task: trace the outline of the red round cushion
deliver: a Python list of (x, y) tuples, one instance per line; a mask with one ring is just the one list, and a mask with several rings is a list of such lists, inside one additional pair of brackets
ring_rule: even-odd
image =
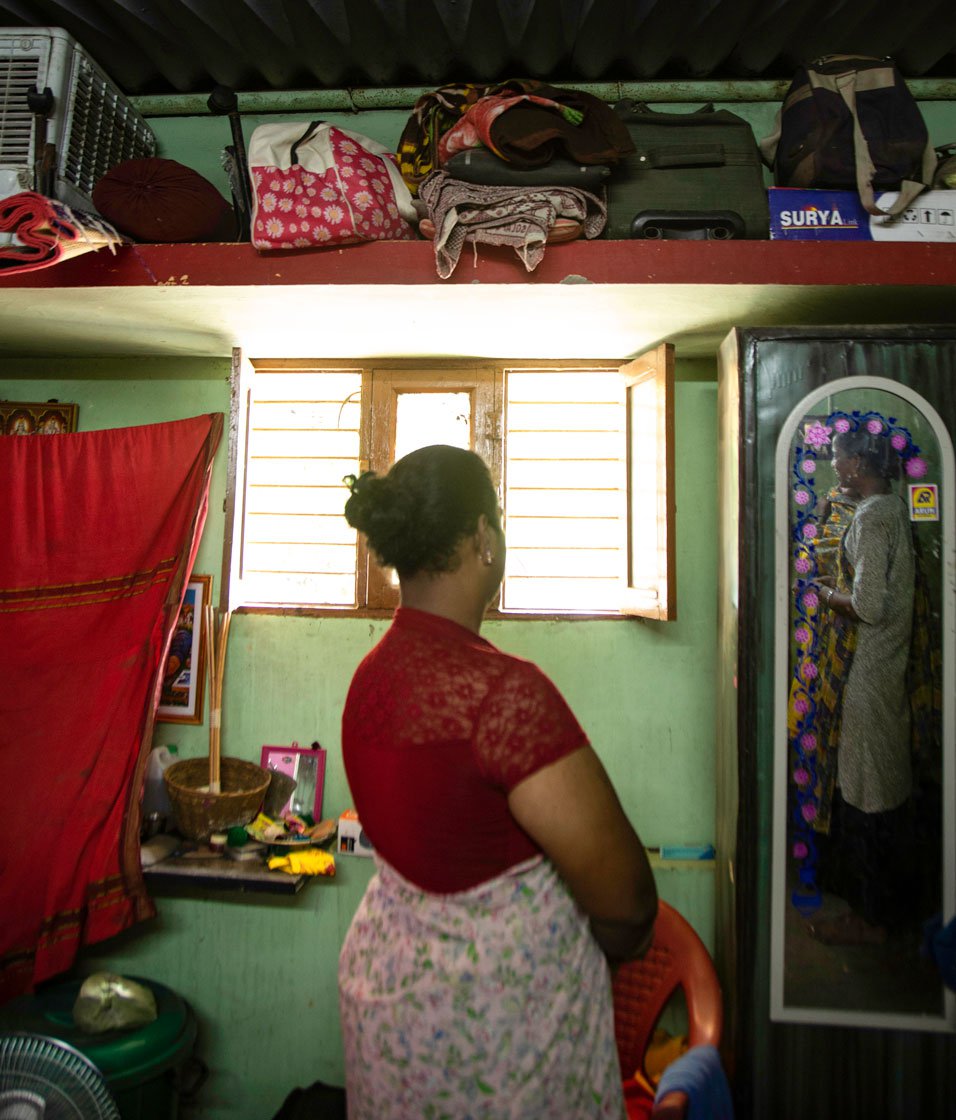
[(92, 192), (92, 200), (99, 213), (123, 234), (141, 242), (177, 242), (232, 241), (236, 240), (236, 225), (233, 209), (212, 183), (197, 172), (173, 160), (158, 158), (123, 160), (98, 180)]

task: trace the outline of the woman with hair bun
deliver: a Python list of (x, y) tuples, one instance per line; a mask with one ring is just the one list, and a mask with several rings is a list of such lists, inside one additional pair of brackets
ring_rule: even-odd
[(504, 572), (505, 544), (495, 488), (485, 463), (472, 452), (437, 444), (411, 452), (383, 475), (350, 476), (345, 518), (366, 537), (373, 554), (398, 573), (402, 600), (389, 629), (355, 671), (341, 726), (344, 763), (355, 807), (375, 851), (377, 868), (347, 934), (339, 962), (340, 1005), (350, 1120), (408, 1120), (412, 1117), (479, 1117), (491, 1120), (623, 1118), (622, 1082), (615, 1045), (609, 963), (641, 955), (651, 943), (658, 898), (647, 856), (584, 732), (554, 684), (533, 663), (498, 650), (478, 634), (486, 608), (497, 593)]
[(821, 883), (851, 903), (849, 911), (813, 924), (811, 934), (830, 944), (882, 943), (891, 929), (914, 919), (910, 904), (910, 799), (913, 785), (907, 668), (910, 654), (916, 569), (912, 531), (905, 503), (891, 484), (901, 476), (901, 460), (887, 435), (863, 426), (834, 435), (831, 463), (842, 487), (853, 488), (860, 496), (854, 518), (842, 538), (838, 576), (820, 580), (820, 601), (835, 617), (834, 643), (821, 668), (823, 712), (821, 731), (827, 747), (836, 750), (836, 790), (833, 797), (831, 833), (821, 855)]

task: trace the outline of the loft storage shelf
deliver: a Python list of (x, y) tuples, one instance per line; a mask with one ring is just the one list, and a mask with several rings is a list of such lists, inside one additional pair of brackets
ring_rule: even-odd
[(82, 255), (47, 269), (0, 279), (0, 288), (65, 288), (115, 286), (234, 286), (324, 284), (382, 285), (465, 284), (553, 284), (575, 279), (601, 284), (650, 284), (953, 285), (956, 281), (956, 243), (912, 243), (753, 241), (608, 241), (594, 240), (549, 246), (536, 271), (527, 273), (512, 251), (480, 246), (476, 263), (467, 245), (453, 275), (447, 280), (438, 279), (431, 242), (378, 242), (319, 250), (259, 253), (246, 243), (204, 244), (149, 244), (123, 247), (114, 255), (105, 250)]
[(607, 241), (595, 240), (549, 246), (536, 271), (528, 273), (512, 250), (466, 247), (451, 279), (438, 279), (431, 242), (386, 242), (298, 252), (259, 253), (247, 243), (124, 246), (113, 255), (102, 249), (32, 272), (0, 279), (0, 362), (21, 371), (24, 359), (171, 357), (227, 358), (237, 346), (250, 357), (322, 358), (463, 356), (526, 359), (626, 359), (664, 341), (675, 343), (679, 357), (714, 360), (721, 341), (732, 327), (904, 324), (923, 325), (956, 323), (956, 243)]

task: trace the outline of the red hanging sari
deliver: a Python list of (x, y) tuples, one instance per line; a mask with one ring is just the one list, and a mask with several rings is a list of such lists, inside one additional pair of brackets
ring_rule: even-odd
[(81, 945), (96, 943), (156, 913), (145, 891), (139, 860), (140, 796), (165, 656), (205, 520), (211, 464), (222, 433), (222, 416), (213, 413), (182, 421), (85, 433), (0, 437), (0, 946), (0, 1003), (71, 966)]

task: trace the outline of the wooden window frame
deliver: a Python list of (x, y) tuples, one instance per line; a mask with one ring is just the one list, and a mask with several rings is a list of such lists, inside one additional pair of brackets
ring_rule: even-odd
[[(369, 407), (364, 411), (368, 419), (369, 440), (367, 457), (372, 471), (385, 474), (394, 460), (396, 437), (398, 396), (405, 392), (467, 393), (471, 401), (471, 432), (470, 449), (480, 455), (488, 465), (495, 485), (500, 495), (501, 475), (501, 447), (500, 424), (494, 421), (501, 416), (501, 375), (493, 364), (429, 362), (407, 366), (403, 364), (376, 365), (371, 370)], [(389, 575), (369, 552), (360, 534), (358, 584), (365, 582), (364, 606), (371, 610), (394, 610), (399, 600), (398, 591)]]
[[(297, 367), (314, 364), (316, 370), (362, 369), (362, 417), (360, 425), (359, 472), (370, 469), (383, 474), (392, 462), (398, 394), (407, 391), (469, 392), (473, 403), (472, 447), (488, 464), (496, 487), (502, 496), (504, 421), (504, 370), (618, 368), (624, 380), (627, 415), (627, 461), (625, 469), (628, 511), (624, 554), (627, 568), (619, 611), (500, 611), (495, 603), (487, 616), (502, 619), (606, 619), (640, 617), (670, 622), (676, 619), (674, 460), (674, 347), (664, 344), (626, 363), (597, 359), (553, 360), (454, 360), (424, 359), (391, 361), (296, 359)], [(253, 613), (388, 617), (398, 603), (398, 593), (357, 534), (355, 605), (285, 604), (247, 604), (232, 601), (231, 588), (239, 573), (243, 477), (250, 394), (243, 384), (259, 368), (273, 369), (287, 363), (280, 359), (249, 361), (237, 349), (233, 354), (222, 598), (223, 607)], [(655, 543), (658, 571), (653, 583), (638, 587), (631, 578), (633, 550), (640, 535), (647, 536), (647, 527), (634, 525), (630, 488), (632, 476), (632, 428), (630, 415), (632, 392), (653, 384), (657, 421), (655, 481), (658, 509)]]
[[(676, 522), (674, 441), (674, 346), (664, 343), (620, 367), (626, 385), (625, 402), (627, 430), (626, 442), (627, 452), (627, 511), (625, 588), (621, 606), (622, 613), (662, 621), (675, 621), (677, 617), (676, 586), (676, 551), (674, 545)], [(656, 559), (656, 576), (651, 583), (638, 584), (633, 580), (634, 558), (638, 537), (645, 527), (636, 523), (633, 493), (635, 467), (633, 414), (635, 394), (642, 389), (650, 390), (655, 398), (656, 432), (653, 479), (657, 510), (654, 552)]]

